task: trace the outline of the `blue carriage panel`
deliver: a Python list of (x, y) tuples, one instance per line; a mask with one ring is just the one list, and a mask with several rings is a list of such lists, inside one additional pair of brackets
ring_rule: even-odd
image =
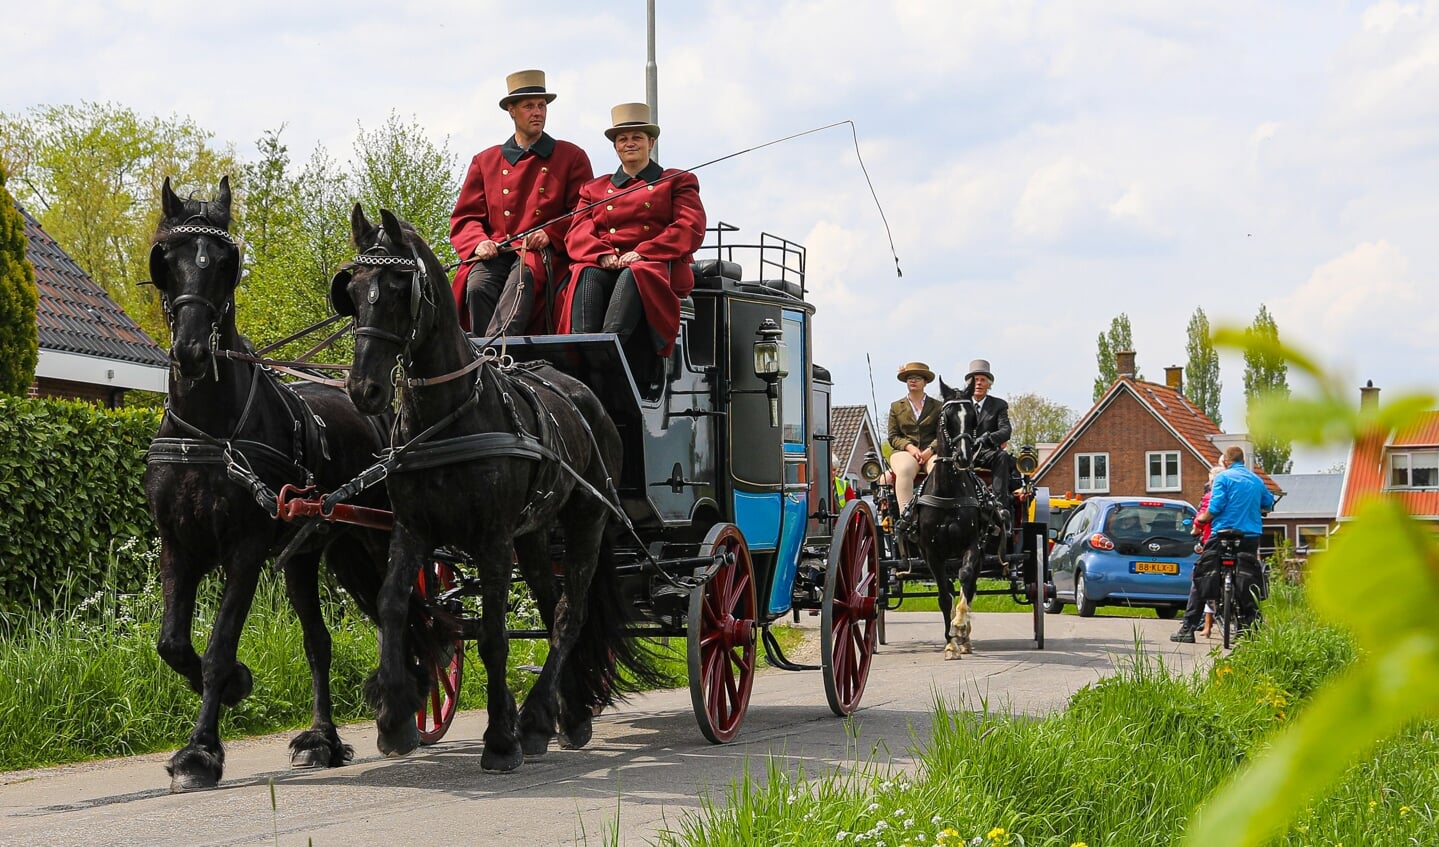
[(774, 550), (781, 535), (783, 514), (781, 493), (755, 493), (736, 491), (733, 496), (735, 523), (743, 534), (750, 551)]

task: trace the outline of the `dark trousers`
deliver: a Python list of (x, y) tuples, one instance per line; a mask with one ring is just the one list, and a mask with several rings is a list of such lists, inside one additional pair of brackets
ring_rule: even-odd
[[(1201, 629), (1203, 621), (1204, 598), (1199, 597), (1197, 582), (1192, 581), (1184, 615), (1182, 621), (1182, 627), (1193, 630)], [(1215, 558), (1219, 555), (1217, 535), (1212, 534), (1196, 564), (1196, 570), (1211, 558)], [(1238, 552), (1252, 554), (1257, 560), (1261, 536), (1257, 535), (1246, 535), (1240, 544)], [(1254, 608), (1254, 599), (1241, 595), (1237, 599), (1241, 621), (1247, 621), (1253, 617)], [(1217, 561), (1214, 566), (1218, 568)]]
[(535, 295), (532, 275), (519, 260), (519, 252), (504, 252), (492, 259), (480, 261), (473, 265), (467, 278), (466, 287), (472, 333), (486, 338), (502, 335), (521, 335), (526, 333), (534, 306)]
[(633, 272), (628, 268), (612, 271), (589, 266), (579, 275), (572, 301), (571, 330), (577, 333), (603, 332), (617, 334), (622, 346), (638, 327), (643, 316), (643, 304)]

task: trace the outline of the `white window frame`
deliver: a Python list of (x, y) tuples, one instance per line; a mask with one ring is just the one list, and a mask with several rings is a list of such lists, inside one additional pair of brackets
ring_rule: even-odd
[(1308, 552), (1312, 553), (1327, 550), (1330, 528), (1328, 524), (1297, 524), (1295, 528), (1295, 541), (1296, 547), (1303, 545), (1306, 531), (1311, 531), (1317, 536), (1315, 540), (1318, 544), (1312, 543), (1308, 544)]
[[(1104, 494), (1110, 491), (1110, 473), (1111, 469), (1110, 456), (1108, 452), (1099, 452), (1097, 453), (1076, 453), (1074, 457), (1075, 492), (1083, 494)], [(1089, 460), (1090, 469), (1091, 487), (1082, 487), (1080, 468), (1081, 460)], [(1096, 458), (1102, 458), (1105, 472), (1102, 481), (1093, 472)]]
[[(1413, 485), (1413, 478), (1416, 458), (1432, 459), (1439, 456), (1439, 450), (1429, 449), (1390, 451), (1385, 459), (1388, 472), (1385, 477), (1385, 489), (1390, 490), (1428, 490), (1439, 487), (1439, 479), (1436, 484), (1426, 485)], [(1404, 482), (1395, 482), (1396, 460), (1402, 460)]]
[[(1171, 451), (1154, 451), (1146, 452), (1144, 469), (1148, 492), (1176, 492), (1182, 490), (1182, 479), (1180, 455), (1179, 450)], [(1155, 457), (1163, 457), (1159, 460), (1168, 466), (1167, 458), (1173, 457), (1174, 480), (1168, 485), (1153, 485), (1154, 478), (1151, 472), (1151, 464)], [(1167, 475), (1167, 467), (1161, 475)]]

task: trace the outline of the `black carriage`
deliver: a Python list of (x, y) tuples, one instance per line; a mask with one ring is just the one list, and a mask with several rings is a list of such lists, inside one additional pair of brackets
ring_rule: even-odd
[[(612, 521), (611, 532), (634, 637), (685, 637), (693, 708), (704, 737), (717, 744), (734, 738), (745, 716), (761, 648), (770, 664), (788, 670), (821, 670), (830, 710), (843, 717), (858, 708), (880, 632), (883, 598), (878, 531), (869, 504), (856, 500), (836, 515), (829, 510), (830, 451), (829, 442), (830, 375), (813, 362), (814, 307), (805, 298), (805, 249), (794, 242), (764, 234), (756, 244), (725, 241), (737, 228), (723, 223), (709, 229), (710, 239), (695, 266), (696, 288), (681, 304), (681, 332), (669, 358), (654, 357), (641, 330), (631, 337), (636, 349), (623, 349), (614, 334), (510, 337), (496, 351), (502, 360), (519, 364), (544, 361), (587, 384), (598, 396), (619, 429), (626, 458), (616, 483), (623, 518)], [(479, 587), (463, 559), (438, 550), (433, 567), (422, 570), (416, 591), (465, 625), (452, 654), (432, 670), (436, 683), (417, 719), (424, 744), (442, 738), (455, 712), (464, 658), (463, 641), (479, 633), (473, 602)], [(774, 622), (805, 610), (821, 617), (821, 665), (807, 666), (789, 662), (768, 629)], [(325, 518), (385, 527), (388, 514), (338, 505), (326, 513), (315, 498), (281, 492), (281, 514), (287, 518)], [(545, 630), (510, 630), (510, 637), (546, 638)], [(741, 262), (748, 262), (757, 275), (747, 281)]]
[[(1034, 448), (1025, 446), (1017, 457), (1016, 466), (1022, 481), (1019, 492), (1006, 506), (1011, 517), (1007, 525), (996, 528), (984, 543), (978, 576), (982, 582), (975, 595), (1002, 595), (1011, 597), (1017, 604), (1029, 606), (1033, 616), (1033, 635), (1037, 649), (1044, 649), (1044, 602), (1055, 595), (1049, 567), (1049, 489), (1034, 485), (1033, 474), (1039, 464)], [(936, 579), (948, 579), (953, 594), (958, 588), (960, 562), (956, 558), (944, 561), (942, 573), (936, 576), (920, 554), (917, 545), (896, 528), (899, 513), (892, 475), (879, 455), (869, 453), (861, 469), (876, 503), (881, 581), (878, 643), (885, 644), (884, 613), (901, 609), (906, 599), (939, 597)], [(989, 471), (981, 468), (973, 470), (986, 490), (990, 485)], [(916, 492), (920, 490), (923, 474), (916, 482)]]

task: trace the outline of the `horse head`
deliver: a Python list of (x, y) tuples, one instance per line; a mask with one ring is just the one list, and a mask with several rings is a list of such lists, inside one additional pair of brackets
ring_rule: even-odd
[(940, 451), (941, 457), (953, 462), (957, 468), (971, 468), (975, 450), (974, 430), (977, 424), (977, 415), (971, 398), (964, 389), (950, 388), (940, 376), (938, 381), (943, 402), (940, 423)]
[(368, 414), (380, 413), (391, 403), (397, 382), (434, 343), (439, 330), (453, 323), (453, 332), (463, 337), (446, 275), (434, 253), (412, 225), (383, 209), (379, 226), (367, 220), (359, 203), (351, 213), (352, 242), (359, 255), (335, 274), (331, 283), (330, 302), (338, 314), (354, 318), (355, 358), (345, 386), (357, 408)]
[(231, 194), (227, 177), (222, 178), (214, 200), (182, 199), (176, 195), (167, 176), (162, 187), (162, 217), (154, 237), (149, 259), (151, 282), (158, 289), (171, 336), (170, 358), (182, 377), (192, 380), (201, 378), (210, 370), (219, 375), (214, 363), (215, 352), (237, 344), (234, 320), (234, 294), (242, 269), (241, 245), (228, 233), (231, 220)]

